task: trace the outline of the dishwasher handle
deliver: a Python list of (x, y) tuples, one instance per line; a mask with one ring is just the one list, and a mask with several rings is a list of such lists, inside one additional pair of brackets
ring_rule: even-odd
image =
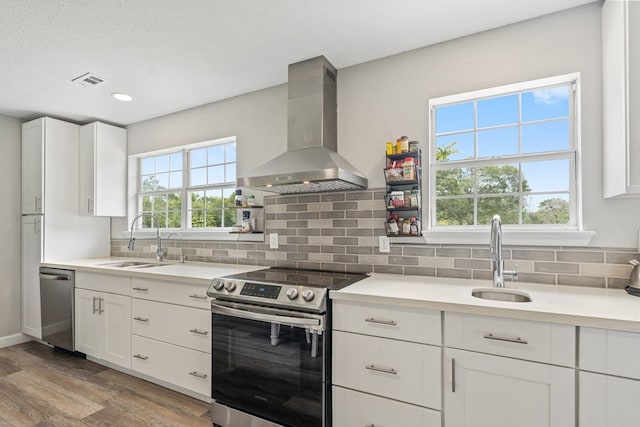
[(70, 281), (72, 276), (68, 275), (50, 274), (46, 273), (39, 273), (39, 277), (42, 279), (51, 280), (55, 280)]

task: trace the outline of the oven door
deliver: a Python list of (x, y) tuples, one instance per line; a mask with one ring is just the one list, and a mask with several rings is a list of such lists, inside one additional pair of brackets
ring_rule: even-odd
[(325, 377), (328, 358), (324, 332), (326, 316), (231, 302), (213, 300), (212, 305), (212, 395), (214, 402), (211, 413), (214, 424), (229, 425), (242, 425), (241, 421), (229, 420), (229, 414), (237, 411), (220, 411), (220, 405), (284, 426), (323, 427), (323, 416), (328, 410), (328, 384)]

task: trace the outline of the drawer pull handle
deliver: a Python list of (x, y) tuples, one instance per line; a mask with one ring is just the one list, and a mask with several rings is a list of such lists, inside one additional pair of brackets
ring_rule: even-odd
[(397, 325), (397, 322), (393, 320), (389, 320), (372, 318), (367, 318), (366, 317), (365, 322), (380, 324), (395, 326)]
[(190, 329), (189, 331), (192, 333), (203, 335), (208, 335), (208, 331), (201, 331), (197, 329)]
[(190, 298), (206, 300), (208, 298), (207, 295), (192, 294), (194, 295), (189, 295)]
[(486, 339), (493, 340), (502, 341), (520, 344), (528, 344), (528, 340), (524, 340), (519, 337), (515, 337), (515, 338), (511, 337), (497, 336), (490, 333), (484, 335), (485, 340)]
[(456, 388), (455, 373), (456, 372), (455, 367), (455, 358), (452, 358), (452, 367), (451, 376), (452, 380), (451, 385), (452, 389), (452, 393), (454, 393), (456, 392)]
[(190, 374), (189, 375), (204, 379), (208, 378), (207, 377), (207, 374), (203, 374), (196, 371), (192, 371), (188, 373)]
[(369, 370), (385, 373), (396, 375), (397, 375), (398, 371), (392, 368), (389, 368), (379, 367), (375, 365), (371, 364), (372, 365), (366, 365), (365, 368)]
[(139, 317), (134, 317), (134, 321), (135, 320), (143, 322), (149, 322), (149, 318), (140, 317), (138, 316)]
[(133, 357), (143, 360), (148, 360), (149, 358), (149, 356), (147, 356), (139, 354), (134, 354)]
[(138, 287), (133, 287), (132, 289), (136, 291), (139, 291), (144, 292), (148, 291), (148, 288)]

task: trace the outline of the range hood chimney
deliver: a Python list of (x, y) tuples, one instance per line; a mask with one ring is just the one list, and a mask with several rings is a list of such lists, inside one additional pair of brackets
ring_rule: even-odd
[(306, 193), (363, 189), (367, 188), (367, 179), (348, 162), (337, 153), (337, 110), (336, 69), (321, 55), (312, 59), (289, 65), (288, 76), (288, 120), (287, 151), (250, 172), (245, 176), (237, 179), (238, 186), (282, 194)]

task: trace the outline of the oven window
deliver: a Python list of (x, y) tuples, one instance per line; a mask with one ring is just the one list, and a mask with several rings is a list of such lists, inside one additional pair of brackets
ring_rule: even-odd
[(322, 426), (324, 375), (323, 363), (326, 356), (323, 335), (317, 335), (317, 355), (312, 358), (313, 342), (313, 335), (302, 328), (244, 319), (217, 314), (212, 314), (212, 370), (213, 374), (212, 387), (212, 397), (219, 403), (276, 423), (288, 426)]

